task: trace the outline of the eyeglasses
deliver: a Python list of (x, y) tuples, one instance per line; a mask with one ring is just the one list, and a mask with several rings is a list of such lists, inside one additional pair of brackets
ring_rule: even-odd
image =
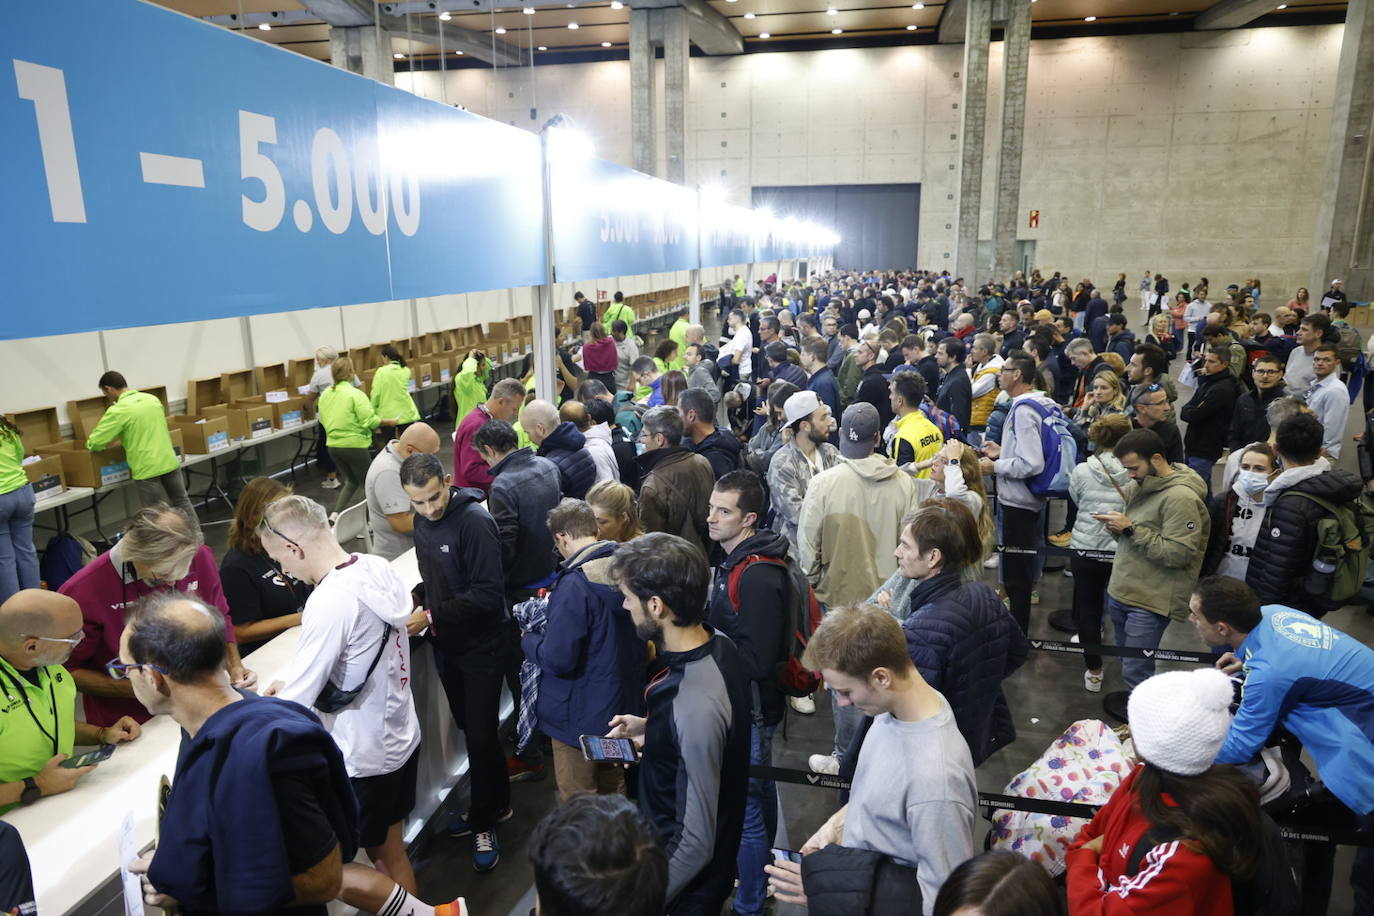
[(1137, 408), (1146, 407), (1162, 406), (1168, 403), (1167, 399), (1147, 402), (1141, 401), (1137, 401)]
[(168, 676), (168, 671), (156, 665), (146, 663), (142, 664), (137, 663), (129, 664), (123, 663), (116, 657), (105, 664), (105, 670), (109, 677), (115, 680), (126, 679), (129, 671), (133, 669), (148, 668)]
[(303, 550), (299, 544), (273, 527), (264, 515), (258, 527), (265, 527), (271, 533), (292, 546), (299, 550)]
[(20, 639), (35, 639), (39, 640), (66, 643), (74, 648), (80, 644), (84, 639), (86, 634), (82, 632), (73, 637), (69, 638), (45, 636), (33, 634), (21, 634)]
[(1279, 375), (1284, 371), (1280, 369), (1270, 369), (1252, 368), (1252, 374), (1257, 375)]

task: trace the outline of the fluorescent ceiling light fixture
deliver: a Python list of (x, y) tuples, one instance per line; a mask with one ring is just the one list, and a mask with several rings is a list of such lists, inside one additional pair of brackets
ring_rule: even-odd
[(538, 46), (537, 50), (542, 52), (548, 50), (547, 46)]
[(524, 7), (521, 12), (525, 15), (534, 15), (536, 10), (532, 7)]
[(507, 33), (506, 28), (502, 27), (498, 27), (494, 30), (496, 35), (503, 35)]
[(1088, 16), (1084, 18), (1084, 22), (1092, 22), (1096, 21), (1097, 17), (1095, 16)]
[(754, 13), (751, 12), (744, 14), (743, 18), (747, 20), (752, 20), (756, 18)]
[(770, 33), (766, 32), (759, 33), (759, 38), (763, 39), (767, 39), (771, 37)]
[(455, 55), (459, 55), (460, 56), (464, 54), (465, 53), (461, 50), (455, 50)]
[(393, 54), (394, 59), (400, 60), (404, 59), (405, 55), (398, 52)]
[(912, 10), (921, 10), (925, 8), (925, 4), (921, 2), (913, 3)]
[(1276, 7), (1276, 9), (1281, 10), (1287, 9), (1288, 5), (1286, 4), (1281, 4)]
[(266, 31), (271, 31), (272, 27), (270, 23), (266, 22), (262, 22), (257, 26), (259, 30)]
[(917, 30), (918, 27), (915, 25), (907, 25), (906, 28), (907, 31), (913, 31)]
[(451, 14), (447, 11), (439, 13), (438, 18), (442, 21), (450, 21), (452, 18)]
[(843, 30), (839, 28), (835, 28), (831, 30), (831, 35), (837, 35), (842, 34)]
[(566, 27), (570, 30), (575, 30), (579, 29), (578, 23), (574, 22), (569, 22)]
[(837, 8), (831, 7), (826, 10), (826, 15), (834, 16), (838, 14)]
[(610, 48), (612, 45), (612, 43), (608, 41), (603, 41), (600, 45), (604, 48)]
[(613, 10), (619, 10), (623, 8), (624, 4), (619, 0), (612, 0), (610, 7)]

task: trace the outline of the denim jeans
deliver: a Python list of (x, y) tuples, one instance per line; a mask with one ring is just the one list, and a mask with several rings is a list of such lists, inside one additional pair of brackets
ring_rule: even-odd
[(835, 743), (833, 753), (837, 759), (843, 760), (845, 753), (852, 742), (864, 715), (863, 713), (851, 704), (842, 707), (836, 702), (834, 690), (830, 690), (832, 710), (832, 718), (835, 735)]
[(35, 513), (35, 495), (31, 486), (26, 484), (0, 496), (0, 604), (21, 589), (37, 589), (40, 584), (39, 566), (33, 539), (33, 525)]
[[(1108, 594), (1107, 599), (1107, 611), (1113, 625), (1115, 644), (1121, 646), (1150, 649), (1156, 649), (1169, 622), (1169, 618), (1149, 610), (1124, 604)], [(1122, 658), (1123, 679), (1129, 691), (1155, 673), (1155, 662), (1151, 659)]]
[(1216, 461), (1199, 457), (1187, 456), (1186, 461), (1187, 465), (1201, 477), (1206, 487), (1207, 498), (1210, 499), (1212, 494), (1212, 477)]
[[(734, 911), (742, 916), (763, 916), (766, 899), (767, 877), (763, 869), (771, 860), (770, 851), (777, 828), (778, 810), (776, 786), (772, 781), (751, 777), (748, 786), (743, 825), (737, 859), (739, 885), (735, 894)], [(761, 726), (757, 721), (751, 726), (750, 765), (772, 766), (771, 749), (775, 726)]]

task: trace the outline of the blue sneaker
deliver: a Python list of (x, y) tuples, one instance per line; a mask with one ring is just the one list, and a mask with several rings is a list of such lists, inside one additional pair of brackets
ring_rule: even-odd
[[(448, 832), (451, 837), (459, 838), (471, 835), (474, 831), (467, 821), (468, 813), (459, 814), (455, 813), (451, 817), (448, 824)], [(512, 808), (507, 808), (497, 816), (497, 824), (507, 822), (513, 815)]]
[(473, 865), (475, 870), (480, 873), (488, 872), (495, 868), (500, 858), (500, 848), (495, 830), (478, 832), (473, 835)]

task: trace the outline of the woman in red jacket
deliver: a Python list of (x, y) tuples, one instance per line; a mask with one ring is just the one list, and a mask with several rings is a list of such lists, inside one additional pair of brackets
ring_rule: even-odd
[(1231, 681), (1219, 671), (1211, 668), (1158, 674), (1136, 686), (1127, 703), (1135, 749), (1144, 763), (1124, 781), (1066, 854), (1068, 898), (1072, 916), (1092, 914), (1165, 914), (1177, 916), (1233, 916), (1232, 878), (1243, 881), (1253, 876), (1261, 859), (1262, 845), (1257, 794), (1253, 782), (1232, 766), (1212, 764), (1230, 726)]
[(589, 377), (601, 381), (610, 393), (615, 393), (617, 389), (614, 378), (614, 373), (618, 363), (618, 353), (615, 340), (608, 335), (603, 324), (598, 321), (591, 322), (590, 339), (583, 346), (581, 352), (581, 362)]

